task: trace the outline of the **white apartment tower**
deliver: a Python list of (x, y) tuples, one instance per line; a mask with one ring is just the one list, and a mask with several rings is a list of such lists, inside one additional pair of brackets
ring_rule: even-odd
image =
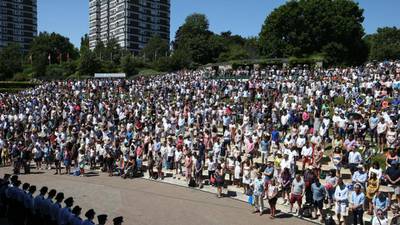
[(90, 25), (89, 38), (89, 44), (91, 49), (95, 48), (96, 44), (100, 41), (105, 44), (112, 38), (116, 39), (120, 46), (137, 54), (146, 44), (151, 37), (157, 35), (165, 40), (169, 41), (170, 25), (170, 0), (89, 0), (89, 21)]

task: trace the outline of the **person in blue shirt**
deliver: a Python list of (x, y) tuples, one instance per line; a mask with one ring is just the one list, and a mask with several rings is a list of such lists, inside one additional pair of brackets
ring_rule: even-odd
[(358, 183), (354, 185), (354, 192), (352, 192), (350, 200), (350, 209), (353, 213), (353, 224), (355, 225), (359, 224), (363, 225), (363, 214), (364, 212), (363, 207), (365, 200), (365, 196), (363, 192), (361, 192), (361, 184), (358, 184)]
[(93, 209), (89, 209), (85, 214), (85, 216), (87, 219), (82, 222), (82, 225), (95, 225), (93, 221), (93, 220), (95, 216), (95, 211)]
[(72, 213), (69, 215), (68, 224), (69, 225), (82, 225), (82, 219), (80, 217), (81, 212), (82, 208), (78, 206), (76, 206), (72, 209)]
[(352, 177), (352, 181), (354, 185), (355, 184), (357, 183), (361, 185), (363, 189), (364, 187), (365, 189), (365, 185), (368, 177), (366, 172), (364, 170), (363, 165), (358, 165), (357, 167), (358, 169), (359, 170), (355, 171)]
[(374, 212), (374, 216), (378, 210), (382, 210), (382, 211), (386, 216), (387, 214), (387, 212), (390, 206), (390, 202), (389, 198), (385, 196), (385, 194), (379, 191), (378, 191), (372, 201), (373, 205)]
[(260, 145), (261, 153), (262, 163), (263, 165), (266, 160), (267, 160), (269, 152), (270, 140), (269, 135), (264, 134), (263, 133), (262, 138)]

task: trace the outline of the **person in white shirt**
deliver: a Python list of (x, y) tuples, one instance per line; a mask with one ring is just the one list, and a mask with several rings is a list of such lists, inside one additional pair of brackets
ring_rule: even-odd
[(303, 147), (304, 147), (306, 143), (306, 139), (303, 135), (299, 135), (301, 136), (297, 137), (296, 142), (296, 147), (298, 152), (301, 153)]
[(379, 208), (376, 214), (377, 215), (373, 217), (372, 224), (370, 225), (388, 225), (388, 220), (385, 216), (382, 210), (380, 209)]
[(377, 126), (378, 142), (379, 151), (382, 152), (383, 152), (384, 147), (385, 143), (387, 127), (387, 125), (384, 120), (384, 118), (381, 118)]
[(349, 191), (348, 189), (341, 178), (338, 179), (338, 184), (335, 190), (334, 197), (335, 203), (335, 210), (337, 218), (338, 222), (339, 220), (339, 225), (344, 223), (345, 220), (346, 222), (346, 218), (348, 215), (348, 207), (349, 203), (348, 201), (349, 195)]
[(303, 172), (304, 171), (306, 164), (311, 165), (312, 163), (313, 148), (311, 146), (309, 142), (307, 142), (305, 146), (303, 146), (301, 153), (303, 163), (302, 168)]

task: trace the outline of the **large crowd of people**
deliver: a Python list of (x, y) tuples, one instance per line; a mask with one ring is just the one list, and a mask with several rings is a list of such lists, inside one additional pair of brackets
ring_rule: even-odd
[(13, 166), (15, 174), (30, 172), (30, 164), (34, 162), (37, 169), (55, 169), (55, 175), (70, 174), (85, 176), (86, 170), (100, 169), (112, 176), (133, 177), (147, 172), (152, 179), (163, 179), (166, 173), (185, 178), (189, 186), (215, 185), (220, 198), (226, 185), (232, 185), (242, 189), (260, 215), (264, 214), (268, 202), (271, 219), (276, 216), (276, 205), (279, 199), (298, 215), (328, 221), (327, 213), (333, 207), (337, 222), (342, 223), (347, 219), (356, 224), (363, 224), (364, 211), (372, 216), (372, 225), (400, 224), (400, 218), (398, 212), (400, 200), (399, 140), (400, 122), (400, 61), (370, 63), (361, 67), (318, 69), (311, 68), (306, 65), (282, 68), (274, 66), (258, 69), (241, 70), (233, 74), (247, 75), (248, 79), (211, 79), (209, 74), (216, 74), (207, 70), (183, 71), (152, 77), (132, 79), (70, 80), (46, 82), (39, 86), (14, 94), (0, 94), (0, 147), (2, 165)]

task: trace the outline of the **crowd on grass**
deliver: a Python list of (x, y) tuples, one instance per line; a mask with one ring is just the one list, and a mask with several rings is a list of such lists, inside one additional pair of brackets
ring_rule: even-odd
[(276, 203), (289, 205), (292, 213), (329, 222), (327, 215), (333, 208), (336, 221), (342, 223), (347, 219), (355, 224), (364, 224), (363, 217), (365, 213), (372, 215), (372, 225), (399, 224), (398, 205), (400, 201), (399, 139), (400, 123), (400, 61), (388, 61), (356, 67), (321, 69), (303, 65), (287, 68), (272, 66), (260, 69), (240, 69), (233, 74), (245, 75), (247, 79), (213, 79), (209, 70), (181, 71), (160, 76), (132, 79), (70, 80), (46, 82), (39, 86), (14, 94), (1, 94), (0, 105), (0, 146), (3, 165), (13, 165), (15, 174), (30, 172), (30, 163), (34, 162), (37, 169), (54, 169), (55, 175), (70, 174), (84, 176), (87, 170), (100, 169), (111, 176), (134, 177), (146, 171), (152, 179), (162, 179), (167, 174), (184, 178), (190, 186), (214, 185), (217, 189), (218, 197), (222, 197), (222, 189), (228, 185), (240, 188), (260, 215), (264, 214), (268, 205), (271, 219), (276, 217)]

